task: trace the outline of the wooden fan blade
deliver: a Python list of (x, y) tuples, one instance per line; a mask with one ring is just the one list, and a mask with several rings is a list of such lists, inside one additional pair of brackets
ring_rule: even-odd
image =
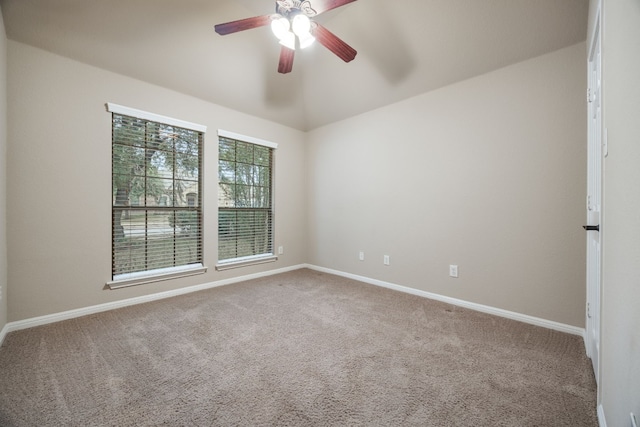
[(317, 41), (346, 62), (349, 62), (355, 58), (357, 51), (347, 44), (324, 27), (318, 23), (314, 23), (312, 34), (315, 37)]
[(292, 71), (294, 57), (295, 51), (288, 48), (282, 45), (281, 51), (278, 69), (278, 73), (286, 74)]
[(311, 6), (317, 13), (318, 15), (322, 13), (342, 6), (357, 0), (310, 0)]
[(269, 25), (271, 22), (271, 15), (266, 15), (243, 19), (221, 24), (215, 25), (215, 30), (217, 34), (223, 35), (251, 29), (263, 26)]

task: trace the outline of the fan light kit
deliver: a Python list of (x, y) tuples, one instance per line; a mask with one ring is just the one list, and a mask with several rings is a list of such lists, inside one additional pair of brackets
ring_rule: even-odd
[(310, 32), (311, 28), (311, 21), (306, 15), (300, 14), (296, 15), (291, 22), (285, 17), (276, 14), (271, 23), (271, 28), (273, 32), (279, 40), (280, 44), (292, 50), (295, 50), (295, 36), (298, 37), (300, 49), (303, 49), (311, 45), (315, 41), (315, 37), (312, 36)]
[(276, 2), (276, 14), (253, 17), (216, 25), (215, 30), (220, 36), (268, 25), (282, 46), (281, 51), (278, 72), (285, 74), (292, 71), (293, 60), (297, 44), (302, 50), (313, 44), (316, 40), (344, 61), (349, 62), (354, 59), (357, 53), (354, 49), (321, 25), (310, 19), (322, 13), (355, 1), (357, 0), (284, 0)]

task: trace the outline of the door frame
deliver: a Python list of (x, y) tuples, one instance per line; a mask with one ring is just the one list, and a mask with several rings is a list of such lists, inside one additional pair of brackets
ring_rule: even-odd
[[(587, 62), (588, 72), (588, 143), (587, 212), (586, 219), (588, 225), (601, 225), (603, 212), (603, 173), (606, 141), (606, 133), (603, 128), (602, 105), (602, 1), (598, 0), (594, 29), (589, 39), (589, 46)], [(603, 229), (598, 231), (587, 231), (586, 307), (585, 320), (586, 327), (585, 336), (585, 346), (587, 354), (592, 361), (596, 383), (600, 384), (600, 373), (601, 311), (602, 285), (602, 245)], [(594, 74), (594, 64), (597, 68)]]

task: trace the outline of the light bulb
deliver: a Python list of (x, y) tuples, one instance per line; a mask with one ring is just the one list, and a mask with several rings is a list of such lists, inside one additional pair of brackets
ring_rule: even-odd
[(310, 28), (311, 28), (311, 24), (309, 19), (306, 15), (302, 14), (298, 14), (293, 18), (292, 25), (293, 32), (299, 37), (303, 37), (305, 34), (309, 34)]
[(272, 20), (271, 24), (271, 28), (273, 33), (281, 41), (285, 35), (285, 34), (289, 32), (290, 25), (289, 20), (281, 16), (280, 18)]

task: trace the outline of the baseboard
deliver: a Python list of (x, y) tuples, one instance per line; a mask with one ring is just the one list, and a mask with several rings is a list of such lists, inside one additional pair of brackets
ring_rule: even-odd
[(374, 285), (391, 289), (439, 301), (485, 313), (494, 315), (562, 332), (585, 337), (585, 329), (535, 317), (479, 304), (449, 297), (395, 284), (352, 274), (313, 265), (305, 265), (310, 269), (351, 279)]
[(597, 411), (599, 426), (602, 427), (606, 427), (607, 425), (603, 407), (601, 403), (600, 405), (598, 405)]
[(9, 330), (8, 324), (4, 324), (6, 325), (0, 331), (0, 347), (4, 341), (5, 336), (8, 334)]
[(7, 323), (0, 333), (0, 346), (6, 335), (11, 332), (61, 321), (115, 309), (172, 297), (231, 284), (287, 272), (307, 267), (304, 265), (296, 265), (294, 266), (252, 274), (222, 280), (178, 289), (113, 302), (91, 306), (43, 316)]
[(0, 330), (0, 346), (8, 333), (15, 331), (111, 310), (181, 295), (231, 284), (287, 272), (304, 268), (348, 278), (362, 282), (403, 292), (490, 314), (575, 335), (585, 336), (585, 329), (526, 315), (436, 294), (379, 280), (331, 269), (308, 264), (301, 264), (294, 266), (241, 276), (179, 289), (92, 306), (8, 323)]

